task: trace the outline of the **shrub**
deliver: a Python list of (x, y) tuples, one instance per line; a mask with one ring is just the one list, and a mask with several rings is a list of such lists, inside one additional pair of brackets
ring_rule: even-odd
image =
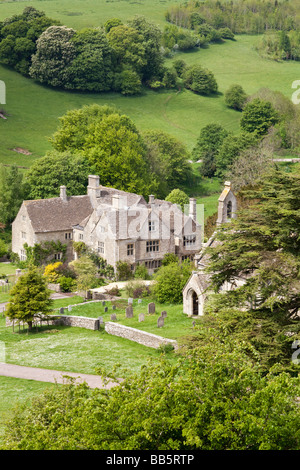
[(62, 276), (58, 279), (59, 285), (60, 283), (60, 288), (62, 292), (72, 292), (76, 287), (76, 282), (73, 278), (69, 277)]

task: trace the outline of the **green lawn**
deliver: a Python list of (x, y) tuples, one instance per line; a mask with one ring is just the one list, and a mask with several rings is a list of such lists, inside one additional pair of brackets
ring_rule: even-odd
[[(236, 41), (227, 41), (223, 44), (215, 44), (195, 52), (180, 53), (165, 62), (170, 66), (175, 58), (182, 58), (189, 64), (199, 63), (213, 71), (219, 85), (219, 94), (213, 97), (208, 97), (197, 95), (188, 90), (155, 92), (146, 89), (141, 96), (125, 97), (115, 93), (94, 94), (66, 92), (45, 87), (4, 67), (0, 67), (0, 79), (5, 81), (7, 90), (6, 105), (2, 106), (9, 115), (7, 121), (0, 119), (0, 162), (7, 164), (14, 162), (20, 166), (29, 167), (34, 160), (51, 148), (48, 138), (53, 134), (59, 124), (58, 118), (70, 109), (93, 103), (114, 105), (134, 120), (141, 132), (150, 129), (160, 129), (173, 135), (183, 142), (191, 150), (195, 144), (201, 128), (207, 124), (214, 122), (222, 124), (226, 129), (235, 133), (239, 131), (240, 113), (226, 107), (223, 94), (232, 83), (240, 83), (248, 94), (256, 92), (259, 88), (264, 87), (280, 91), (290, 98), (292, 94), (291, 84), (299, 76), (299, 64), (292, 62), (281, 63), (260, 58), (254, 48), (257, 37), (244, 35), (237, 37)], [(32, 155), (24, 155), (11, 150), (18, 147), (31, 151)], [(42, 2), (43, 9), (50, 2)]]
[[(134, 299), (133, 304), (134, 317), (129, 319), (125, 317), (125, 309), (128, 304), (126, 299), (113, 302), (107, 301), (104, 307), (101, 302), (84, 304), (72, 308), (70, 313), (66, 308), (65, 314), (95, 318), (102, 317), (104, 322), (109, 321), (112, 313), (116, 313), (118, 323), (128, 326), (171, 339), (177, 339), (192, 332), (192, 319), (187, 317), (183, 312), (182, 305), (168, 305), (155, 302), (156, 308), (156, 314), (147, 314), (147, 305), (151, 300), (144, 298), (139, 305), (137, 299)], [(157, 328), (157, 320), (163, 310), (167, 311), (167, 317), (162, 328)], [(138, 318), (140, 313), (145, 313), (145, 322), (139, 322)], [(105, 307), (108, 307), (108, 312), (105, 312)], [(116, 306), (115, 310), (112, 309), (112, 305)]]

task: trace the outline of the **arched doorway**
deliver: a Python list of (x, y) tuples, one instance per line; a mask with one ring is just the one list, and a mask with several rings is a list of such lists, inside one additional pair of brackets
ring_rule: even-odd
[(229, 201), (227, 205), (227, 219), (231, 219), (232, 217), (232, 201)]
[(192, 315), (199, 315), (198, 296), (195, 291), (193, 291), (192, 296)]

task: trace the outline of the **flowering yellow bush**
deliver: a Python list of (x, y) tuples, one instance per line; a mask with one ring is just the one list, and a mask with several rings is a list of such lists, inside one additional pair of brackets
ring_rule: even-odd
[(57, 271), (57, 270), (62, 264), (62, 262), (57, 262), (55, 263), (49, 264), (45, 267), (44, 271), (44, 275), (47, 279), (47, 281), (51, 283), (55, 283), (57, 282), (60, 275)]

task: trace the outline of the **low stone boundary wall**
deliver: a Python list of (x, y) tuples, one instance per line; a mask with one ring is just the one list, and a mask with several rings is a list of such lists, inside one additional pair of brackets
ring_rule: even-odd
[[(124, 338), (152, 348), (158, 348), (163, 345), (171, 344), (177, 350), (177, 341), (169, 339), (150, 333), (141, 330), (126, 326), (113, 322), (104, 322), (104, 329), (108, 334)], [(100, 330), (100, 319), (80, 316), (62, 315), (52, 315), (48, 318), (44, 316), (44, 320), (37, 319), (37, 324), (44, 322), (50, 325), (59, 325), (64, 326), (79, 327), (92, 330)], [(17, 321), (13, 322), (6, 316), (6, 326), (18, 325)]]
[[(36, 319), (37, 323), (44, 322), (50, 325), (57, 325), (66, 326), (79, 327), (92, 330), (99, 330), (99, 320), (95, 318), (84, 317), (80, 316), (58, 315), (51, 315), (49, 318), (45, 317), (44, 320)], [(13, 322), (6, 316), (6, 326), (12, 326)], [(19, 323), (15, 320), (14, 324), (16, 325)]]
[(130, 327), (122, 325), (118, 323), (110, 322), (105, 322), (105, 331), (109, 334), (124, 338), (152, 348), (157, 348), (162, 345), (171, 344), (176, 350), (177, 346), (177, 342), (174, 340), (164, 338), (160, 336)]

